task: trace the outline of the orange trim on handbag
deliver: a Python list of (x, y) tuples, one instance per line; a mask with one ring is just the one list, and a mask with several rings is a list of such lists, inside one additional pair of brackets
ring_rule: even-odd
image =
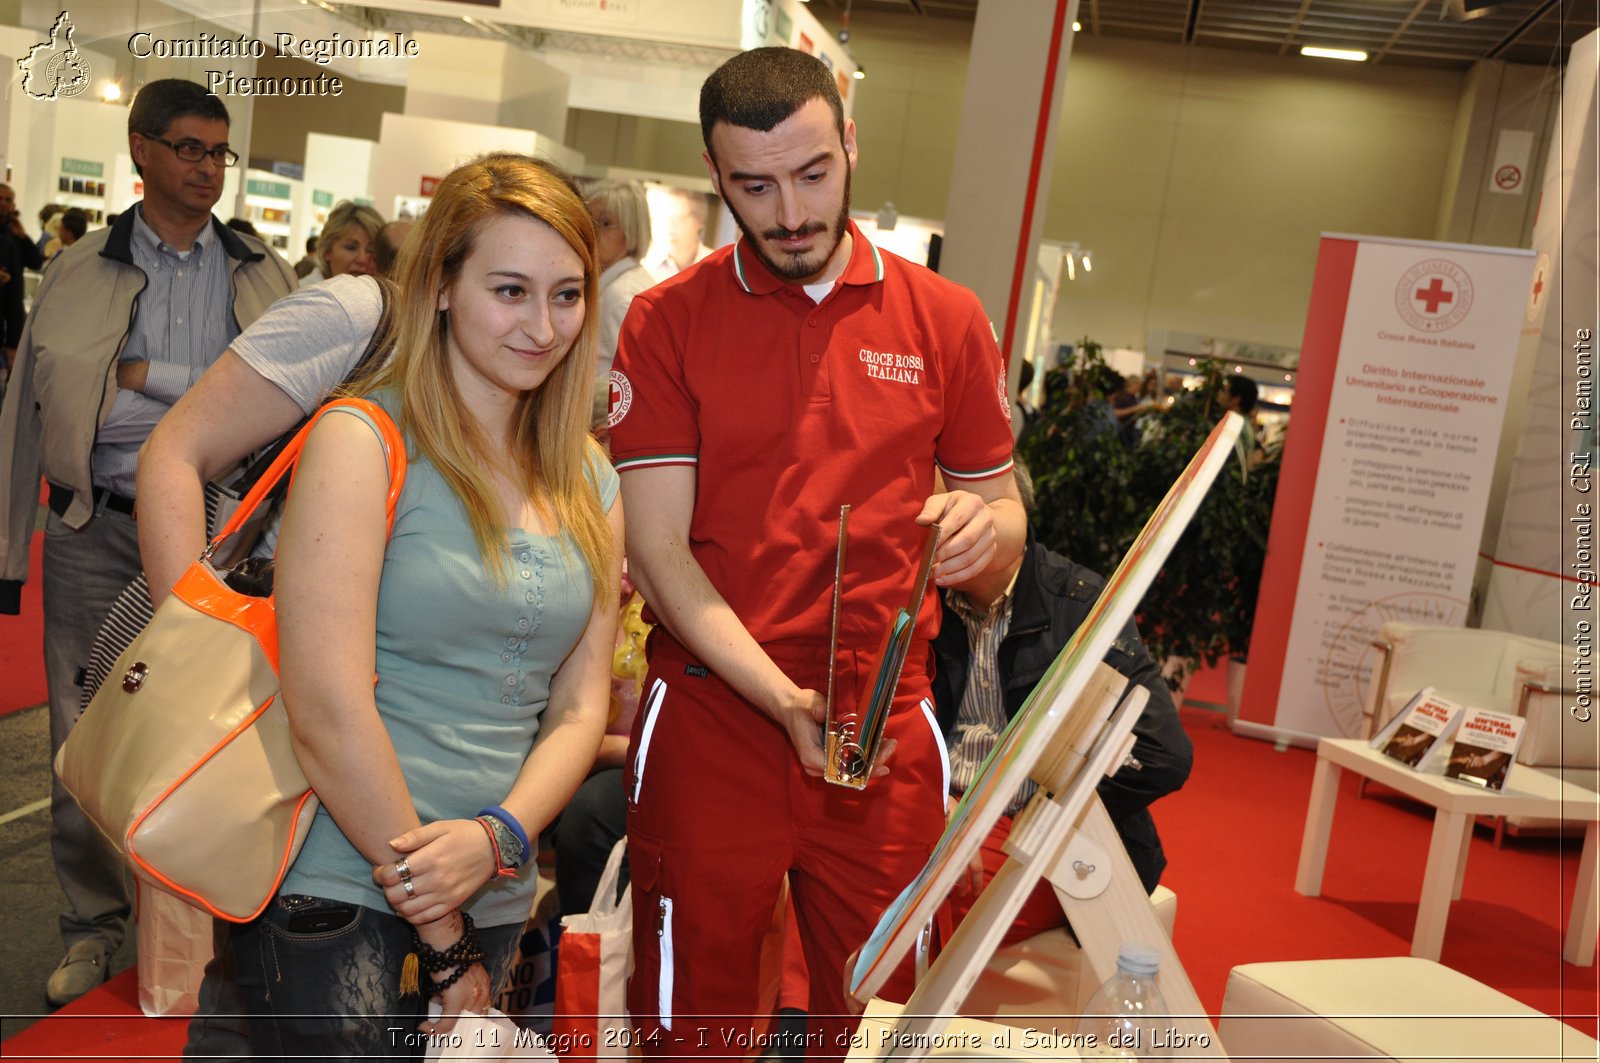
[[(183, 897), (213, 916), (229, 922), (244, 923), (252, 921), (264, 911), (277, 892), (298, 851), (296, 846), (286, 847), (274, 877), (271, 890), (267, 892), (258, 908), (247, 916), (243, 917), (220, 910), (199, 893), (179, 885), (135, 853), (130, 843), (127, 849), (128, 858), (139, 866), (147, 876), (161, 883), (168, 891)], [(131, 826), (128, 833), (130, 838), (144, 818), (156, 809), (167, 795), (203, 765), (203, 760), (165, 791)], [(308, 789), (296, 804), (290, 822), (297, 828), (291, 832), (291, 837), (300, 838), (298, 827), (307, 805), (315, 799), (314, 791)], [(266, 703), (212, 752), (219, 750), (270, 706), (274, 698)]]
[(279, 652), (274, 599), (253, 597), (236, 591), (226, 585), (208, 562), (193, 563), (180, 577), (171, 593), (199, 611), (214, 618), (234, 625), (253, 637), (262, 649), (275, 673), (279, 668)]

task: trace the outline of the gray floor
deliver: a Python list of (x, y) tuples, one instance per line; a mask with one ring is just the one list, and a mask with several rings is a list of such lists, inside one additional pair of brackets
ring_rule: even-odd
[[(65, 903), (54, 874), (50, 853), (48, 799), (49, 791), (49, 725), (47, 709), (41, 705), (0, 718), (0, 821), (0, 878), (0, 1037), (10, 1037), (50, 1011), (44, 997), (44, 983), (63, 954), (56, 920)], [(135, 962), (132, 933), (112, 961), (112, 972), (119, 972)]]

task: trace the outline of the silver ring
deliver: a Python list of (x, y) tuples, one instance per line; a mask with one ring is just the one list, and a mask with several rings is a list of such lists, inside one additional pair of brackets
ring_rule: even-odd
[(414, 898), (416, 892), (414, 884), (410, 877), (406, 877), (401, 883), (408, 898)]
[(402, 880), (409, 880), (412, 875), (411, 869), (409, 867), (409, 857), (403, 858), (394, 865), (395, 871)]

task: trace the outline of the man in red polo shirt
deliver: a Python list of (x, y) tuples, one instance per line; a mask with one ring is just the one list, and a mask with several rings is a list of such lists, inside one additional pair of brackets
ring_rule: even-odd
[(885, 628), (912, 588), (927, 524), (942, 524), (934, 582), (956, 588), (1017, 558), (1026, 524), (1014, 485), (1004, 370), (987, 317), (972, 292), (872, 246), (848, 219), (850, 177), (856, 161), (855, 125), (845, 120), (833, 75), (815, 58), (787, 48), (762, 48), (729, 59), (702, 86), (701, 113), (707, 168), (744, 238), (637, 297), (624, 324), (612, 384), (612, 446), (628, 508), (630, 570), (661, 625), (651, 642), (646, 701), (634, 727), (625, 781), (635, 921), (630, 1009), (651, 1054), (734, 1052), (756, 1001), (759, 948), (783, 876), (789, 876), (811, 982), (809, 1051), (839, 1057), (848, 1047), (843, 963), (930, 854), (943, 825), (948, 769), (929, 700), (929, 643), (940, 621), (936, 595), (926, 597), (893, 706), (877, 777), (862, 791), (825, 784), (819, 725), (823, 720), (839, 506), (852, 505), (836, 674), (835, 703), (853, 707)]

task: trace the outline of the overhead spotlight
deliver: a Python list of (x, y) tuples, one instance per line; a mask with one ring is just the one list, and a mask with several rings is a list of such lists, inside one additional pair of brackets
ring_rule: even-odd
[(865, 78), (864, 67), (857, 66), (854, 70), (852, 75), (854, 79), (861, 80)]
[(1292, 381), (1292, 374), (1285, 374), (1284, 378), (1286, 382)]
[(1310, 46), (1302, 46), (1300, 52), (1303, 56), (1325, 58), (1349, 61), (1367, 61), (1368, 53), (1363, 50), (1330, 48)]
[(1076, 279), (1076, 271), (1075, 252), (1070, 250), (1066, 254), (1065, 261), (1069, 282)]
[(1082, 27), (1080, 21), (1075, 20), (1072, 25), (1073, 32), (1081, 32)]
[(1084, 272), (1087, 273), (1092, 271), (1092, 261), (1091, 259), (1092, 251), (1083, 251), (1081, 255), (1081, 259)]
[(841, 27), (837, 33), (837, 38), (841, 44), (848, 44), (851, 38), (851, 34), (848, 27)]
[(101, 83), (98, 92), (99, 97), (103, 102), (114, 103), (122, 98), (122, 89), (119, 83), (109, 80)]
[(1242, 373), (1243, 371), (1241, 365), (1234, 365), (1234, 373)]

